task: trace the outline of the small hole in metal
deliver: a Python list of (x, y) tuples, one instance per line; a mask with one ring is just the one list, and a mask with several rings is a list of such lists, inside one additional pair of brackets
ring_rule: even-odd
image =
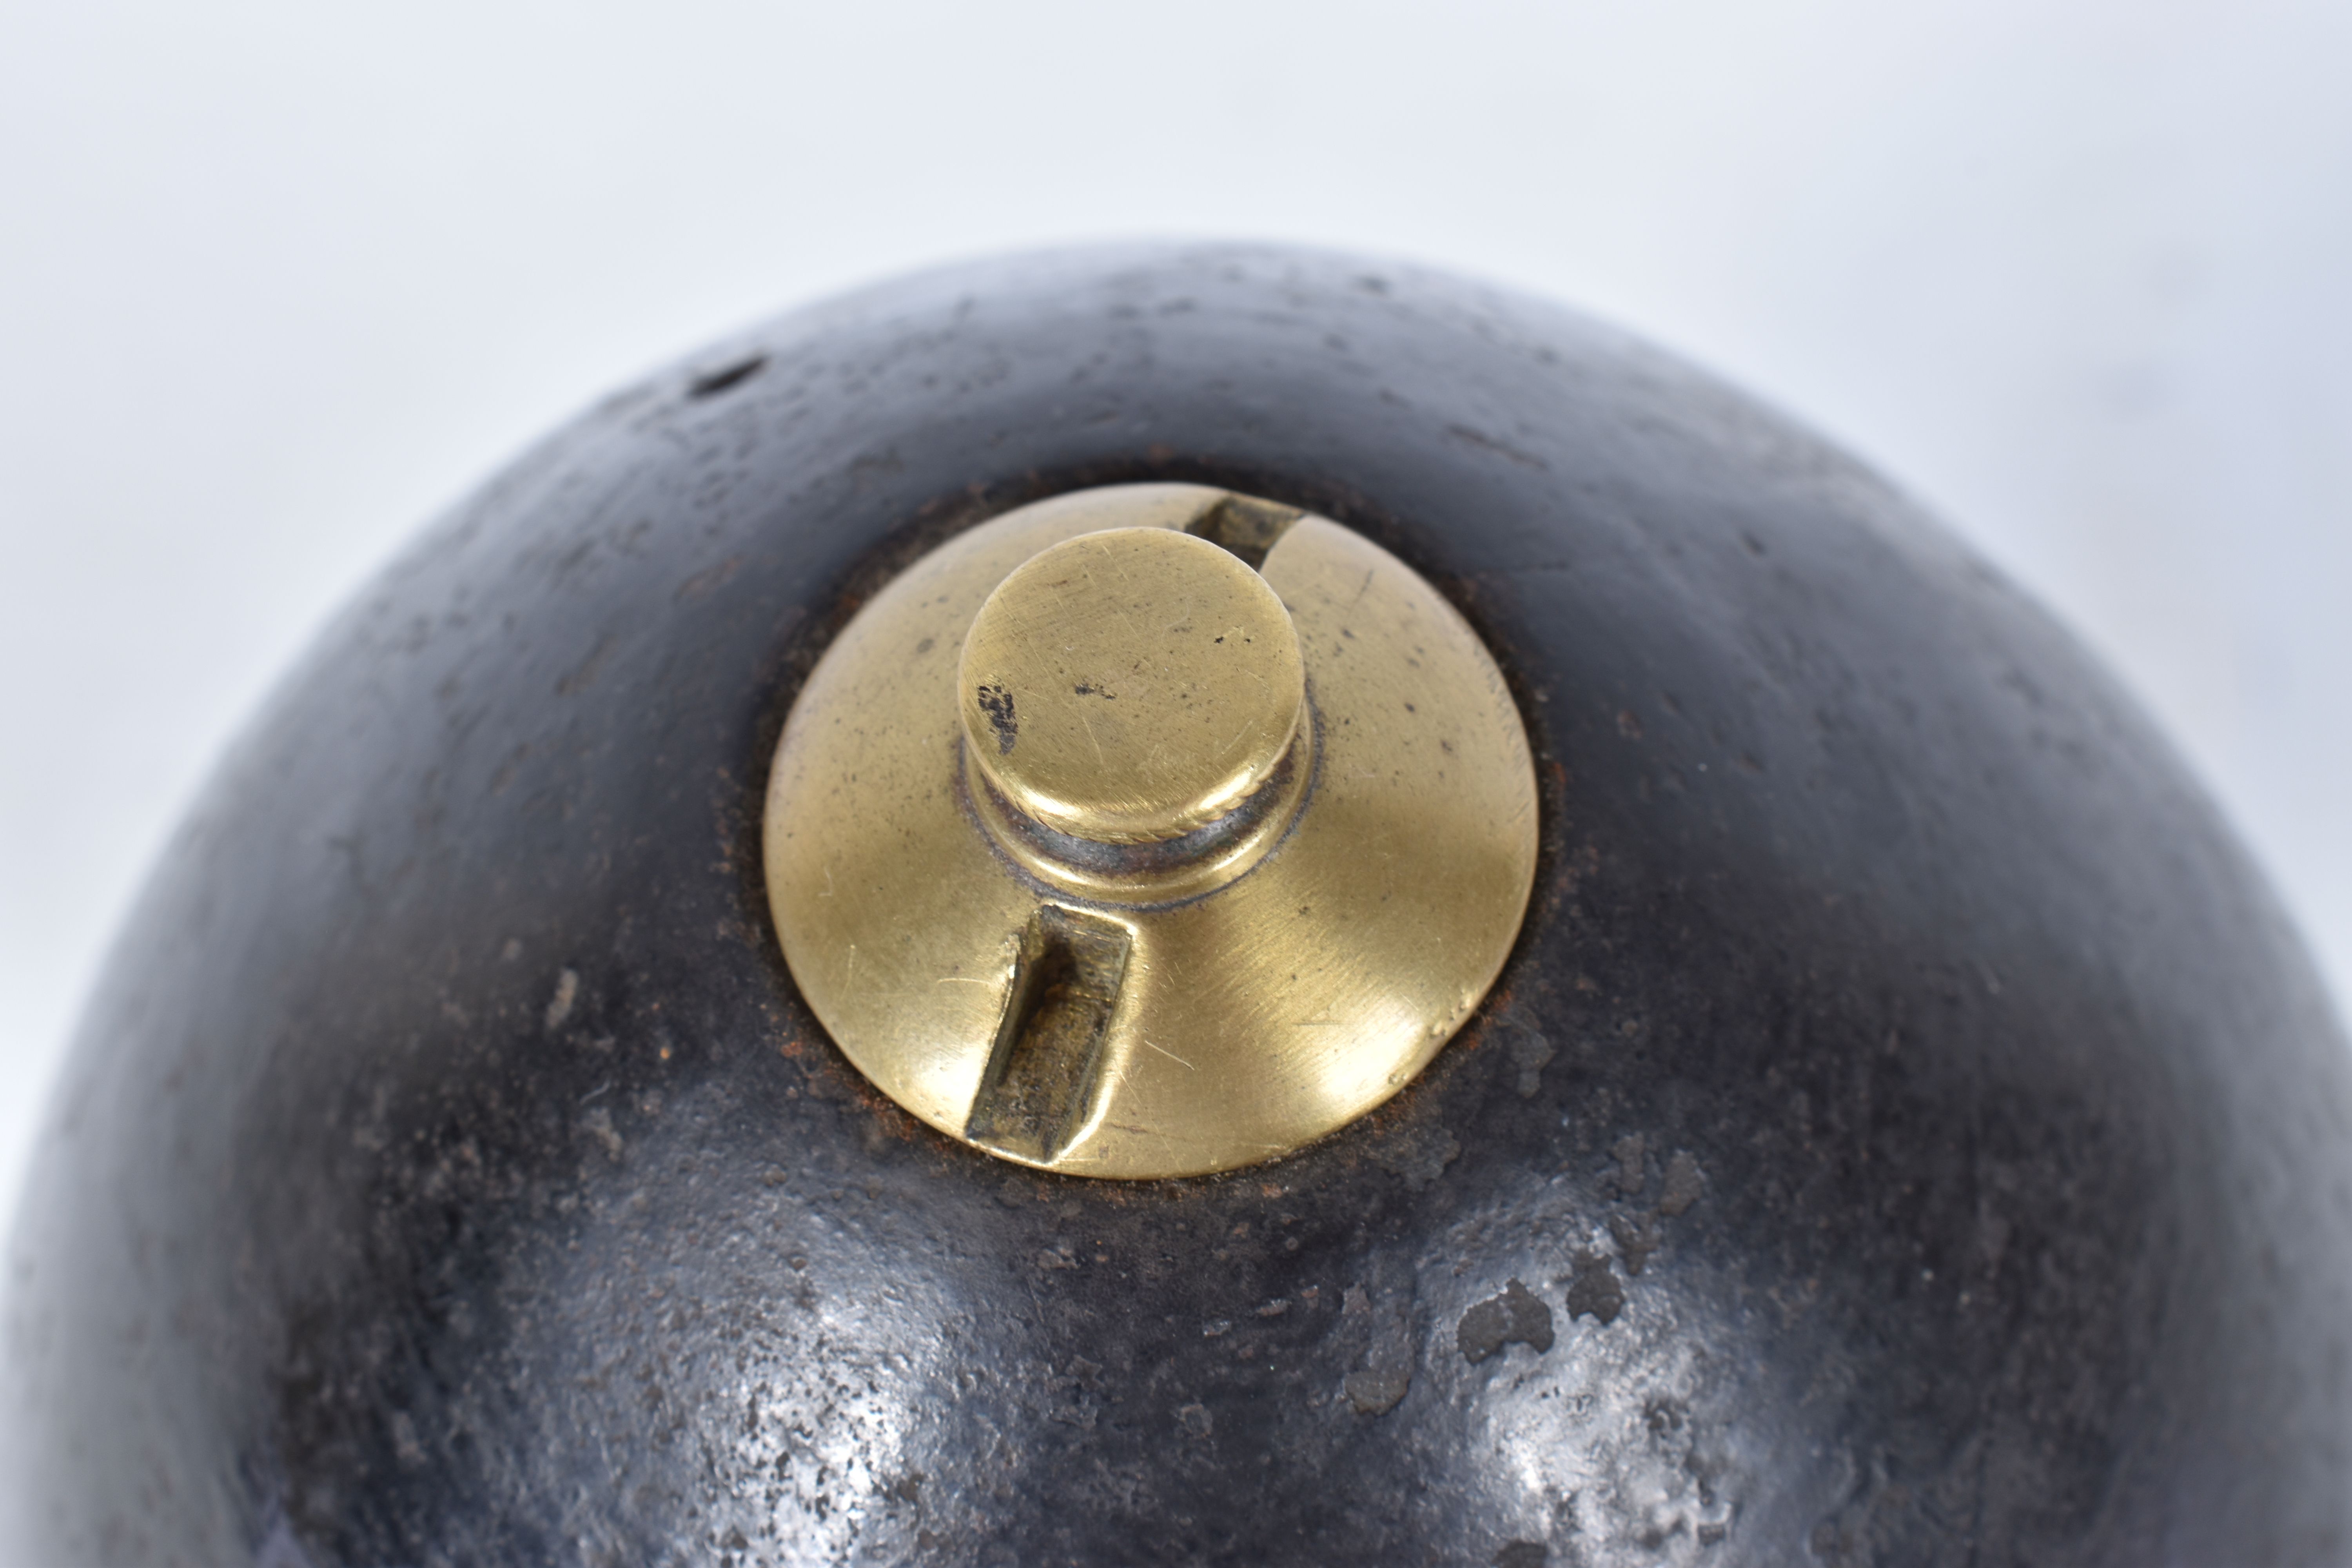
[(698, 374), (688, 383), (688, 395), (690, 398), (700, 399), (714, 396), (735, 388), (757, 374), (767, 363), (766, 354), (753, 354), (713, 370)]

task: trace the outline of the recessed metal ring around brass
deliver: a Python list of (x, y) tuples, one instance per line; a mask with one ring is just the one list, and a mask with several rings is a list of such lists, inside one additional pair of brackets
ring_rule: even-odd
[(768, 893), (787, 962), (804, 998), (854, 1064), (895, 1101), (940, 1131), (1024, 1164), (1076, 1174), (1143, 1179), (1203, 1173), (1273, 1159), (1337, 1130), (1402, 1089), (1464, 1024), (1497, 973), (1526, 911), (1537, 849), (1536, 787), (1525, 731), (1497, 668), (1465, 621), (1418, 575), (1370, 541), (1328, 520), (1205, 486), (1136, 485), (1087, 489), (1024, 507), (949, 541), (898, 576), (857, 613), (817, 666), (789, 715), (770, 777), (763, 835)]

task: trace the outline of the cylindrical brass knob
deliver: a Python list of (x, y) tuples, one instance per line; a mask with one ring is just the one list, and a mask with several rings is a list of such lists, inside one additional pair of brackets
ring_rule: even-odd
[(1014, 571), (984, 603), (962, 647), (960, 698), (971, 764), (1010, 807), (1050, 831), (1099, 844), (1164, 843), (1213, 825), (1240, 808), (1277, 772), (1300, 729), (1306, 710), (1304, 665), (1288, 613), (1264, 578), (1224, 547), (1163, 528), (1129, 527), (1087, 533), (1049, 548)]

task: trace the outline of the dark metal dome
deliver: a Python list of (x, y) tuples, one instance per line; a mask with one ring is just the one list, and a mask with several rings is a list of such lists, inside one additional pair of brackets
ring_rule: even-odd
[[(1436, 276), (1333, 255), (1200, 247), (1045, 255), (929, 274), (794, 313), (621, 392), (524, 457), (365, 591), (268, 705), (170, 848), (110, 964), (53, 1109), (12, 1253), (4, 1415), (20, 1563), (2311, 1563), (2352, 1552), (2352, 1074), (2319, 985), (2268, 891), (2147, 721), (2050, 620), (1867, 471), (1699, 373), (1570, 313)], [(1514, 684), (1538, 763), (1544, 846), (1528, 928), (1479, 1017), (1397, 1101), (1299, 1154), (1229, 1177), (1133, 1184), (1041, 1176), (934, 1134), (870, 1090), (797, 1000), (767, 918), (757, 846), (762, 775), (796, 685), (864, 595), (950, 532), (1056, 490), (1139, 479), (1204, 481), (1311, 510), (1358, 529), (1428, 576), (1475, 626)]]

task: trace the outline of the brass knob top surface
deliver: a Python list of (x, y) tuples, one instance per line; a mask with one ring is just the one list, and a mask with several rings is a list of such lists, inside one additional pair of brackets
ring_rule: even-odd
[(1231, 552), (1204, 539), (1164, 528), (1124, 527), (1085, 534), (1048, 548), (1011, 574), (984, 602), (962, 647), (960, 693), (966, 749), (973, 765), (1011, 807), (1055, 832), (1113, 845), (1175, 839), (1226, 816), (1267, 782), (1288, 751), (1305, 711), (1305, 669), (1288, 613), (1264, 578)]
[(1276, 1158), (1344, 1126), (1402, 1089), (1471, 1016), (1517, 937), (1533, 880), (1537, 832), (1535, 773), (1519, 715), (1491, 658), (1457, 611), (1395, 556), (1329, 520), (1203, 486), (1148, 483), (1077, 491), (1021, 508), (949, 540), (888, 583), (851, 618), (812, 673), (787, 718), (769, 780), (762, 848), (771, 908), (795, 984), (852, 1063), (898, 1103), (939, 1131), (1017, 1163), (1072, 1174), (1146, 1179), (1205, 1173)]

